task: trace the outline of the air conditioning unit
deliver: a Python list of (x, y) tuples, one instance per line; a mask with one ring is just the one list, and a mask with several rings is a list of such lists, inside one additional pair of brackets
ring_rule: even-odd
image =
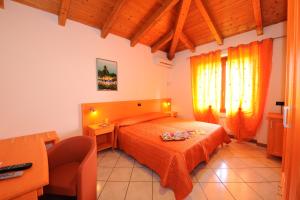
[(154, 56), (154, 63), (157, 65), (168, 68), (173, 68), (174, 64), (173, 65), (173, 61), (169, 60), (166, 58), (164, 58), (160, 56)]

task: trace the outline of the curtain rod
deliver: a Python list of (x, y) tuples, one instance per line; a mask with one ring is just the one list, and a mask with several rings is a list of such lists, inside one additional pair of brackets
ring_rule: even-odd
[[(273, 39), (273, 40), (282, 38), (286, 38), (288, 36), (284, 35), (283, 36), (271, 37), (269, 37)], [(228, 50), (228, 48), (232, 47), (230, 46), (226, 48), (222, 48), (220, 49), (216, 48), (215, 50), (222, 50), (220, 51)], [(193, 56), (196, 56), (194, 55), (190, 56), (188, 56), (187, 59), (189, 59)], [(265, 38), (263, 39), (267, 39), (269, 38)], [(261, 40), (256, 40), (259, 41)]]

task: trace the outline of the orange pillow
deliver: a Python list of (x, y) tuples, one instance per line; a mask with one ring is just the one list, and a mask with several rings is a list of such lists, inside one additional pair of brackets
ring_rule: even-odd
[(170, 115), (170, 113), (154, 112), (150, 112), (152, 113), (148, 113), (131, 117), (126, 118), (115, 121), (115, 123), (119, 126), (126, 126), (135, 124), (147, 121), (151, 121), (152, 120), (167, 117), (171, 116)]

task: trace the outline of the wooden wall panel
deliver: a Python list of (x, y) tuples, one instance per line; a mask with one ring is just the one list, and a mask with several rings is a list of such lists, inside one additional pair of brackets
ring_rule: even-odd
[[(144, 22), (145, 23), (140, 24), (140, 25), (136, 30), (131, 39), (131, 46), (135, 46), (145, 34), (147, 34), (148, 31), (153, 28), (153, 27), (163, 16), (177, 4), (179, 0), (167, 0), (165, 1), (164, 1), (162, 5), (161, 5), (150, 14)], [(191, 1), (189, 0), (183, 0), (186, 1)]]
[[(142, 100), (124, 101), (107, 102), (91, 103), (86, 103), (81, 105), (82, 121), (83, 134), (85, 134), (87, 130), (87, 126), (91, 124), (100, 123), (106, 118), (110, 121), (112, 121), (123, 118), (142, 114), (152, 112), (166, 112), (171, 110), (171, 106), (167, 106), (164, 102), (171, 102), (171, 99), (167, 98), (165, 99)], [(95, 112), (90, 111), (91, 108), (95, 110)]]
[[(220, 33), (224, 38), (244, 32), (255, 29), (256, 25), (252, 7), (252, 0), (228, 0), (224, 1), (218, 0), (204, 0), (211, 17), (216, 20), (214, 22)], [(111, 28), (110, 33), (115, 34), (128, 39), (131, 39), (141, 26), (166, 0), (153, 0), (149, 1), (141, 0), (127, 0), (120, 11), (118, 16)], [(117, 0), (72, 0), (68, 17), (68, 19), (72, 20), (100, 29), (103, 27), (105, 21), (110, 14)], [(193, 0), (192, 0), (189, 12), (182, 31), (187, 35), (191, 42), (196, 46), (214, 41), (214, 37), (197, 9)], [(179, 10), (180, 2), (175, 7), (165, 13), (139, 41), (139, 42), (148, 46), (152, 46), (162, 37), (174, 29)], [(286, 16), (287, 0), (261, 0), (263, 26), (274, 24), (286, 20)], [(14, 1), (55, 14), (59, 13), (62, 0), (12, 0)], [(179, 42), (175, 52), (187, 49), (185, 45)], [(168, 52), (171, 44), (167, 43), (160, 49)]]
[(173, 59), (175, 54), (176, 50), (184, 25), (189, 12), (191, 1), (192, 0), (182, 0), (178, 14), (177, 19), (174, 30), (174, 34), (170, 49), (168, 55), (168, 59)]
[(112, 11), (109, 14), (104, 24), (101, 29), (101, 37), (105, 38), (109, 33), (112, 26), (119, 16), (120, 12), (123, 7), (123, 6), (126, 1), (127, 0), (120, 0), (116, 1)]
[(263, 27), (262, 16), (262, 12), (260, 0), (252, 0), (253, 11), (256, 24), (256, 29), (257, 35), (262, 35), (263, 33)]
[(163, 36), (169, 33), (173, 29), (176, 18), (173, 16), (176, 16), (176, 11), (175, 13), (173, 9), (172, 11), (167, 12), (152, 28), (147, 34), (146, 33), (142, 39), (141, 37), (140, 43), (152, 46), (155, 42), (156, 42)]
[(58, 21), (59, 25), (65, 26), (69, 13), (70, 6), (71, 2), (71, 0), (62, 0), (61, 3), (60, 10), (58, 16)]
[(83, 1), (73, 0), (73, 1), (70, 8), (69, 16), (68, 18), (75, 21), (94, 27), (98, 29), (104, 25), (104, 22), (113, 8), (115, 0), (104, 0), (98, 1), (100, 0), (95, 0)]
[(24, 4), (31, 7), (43, 10), (54, 14), (58, 14), (59, 12), (60, 7), (61, 3), (61, 0), (13, 0), (13, 1)]
[[(112, 27), (111, 32), (112, 33), (119, 35), (124, 36), (128, 39), (132, 38), (132, 37), (136, 32), (136, 31), (147, 19), (155, 10), (159, 8), (161, 4), (157, 1), (138, 1), (136, 2), (131, 0), (128, 0), (121, 11), (118, 19), (114, 24)], [(137, 3), (138, 2), (139, 6), (138, 7)]]
[(266, 26), (277, 23), (283, 21), (287, 19), (287, 1), (285, 0), (263, 0), (261, 1), (262, 13), (263, 21), (263, 25)]

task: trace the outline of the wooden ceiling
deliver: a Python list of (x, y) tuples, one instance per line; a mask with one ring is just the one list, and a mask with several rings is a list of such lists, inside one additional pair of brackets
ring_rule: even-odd
[[(287, 0), (14, 0), (14, 1), (58, 15), (58, 24), (65, 26), (68, 19), (72, 20), (100, 29), (99, 37), (105, 38), (109, 33), (121, 36), (130, 40), (132, 46), (141, 43), (151, 47), (153, 53), (158, 50), (167, 51), (169, 59), (173, 59), (176, 52), (186, 49), (194, 50), (196, 46), (214, 41), (221, 45), (224, 38), (244, 32), (256, 29), (258, 35), (263, 34), (263, 27), (286, 20)], [(3, 7), (3, 0), (0, 0), (0, 7)]]

